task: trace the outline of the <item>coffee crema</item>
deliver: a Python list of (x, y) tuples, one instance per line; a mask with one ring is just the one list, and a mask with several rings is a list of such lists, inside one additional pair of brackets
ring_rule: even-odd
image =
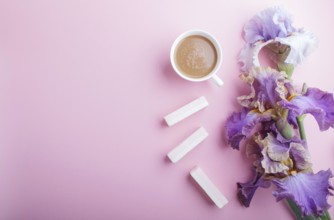
[(192, 78), (200, 78), (205, 76), (211, 73), (217, 64), (217, 52), (215, 47), (211, 41), (205, 37), (198, 35), (193, 35), (188, 37), (187, 37), (180, 42), (176, 47), (174, 59), (178, 69), (184, 74)]

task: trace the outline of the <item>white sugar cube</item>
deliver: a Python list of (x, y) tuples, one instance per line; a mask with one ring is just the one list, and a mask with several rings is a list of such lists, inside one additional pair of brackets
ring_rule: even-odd
[(216, 205), (218, 208), (222, 208), (224, 206), (228, 203), (228, 200), (226, 198), (218, 189), (212, 182), (200, 167), (196, 166), (193, 170), (191, 170), (190, 174), (192, 177), (198, 184), (206, 193)]
[(208, 103), (204, 96), (202, 96), (191, 102), (187, 104), (173, 112), (164, 117), (165, 120), (169, 127), (179, 122), (195, 113), (208, 106)]
[(175, 163), (185, 156), (186, 154), (192, 150), (205, 139), (208, 135), (207, 131), (202, 127), (201, 127), (198, 129), (186, 139), (176, 147), (168, 153), (168, 156), (170, 160), (174, 163)]

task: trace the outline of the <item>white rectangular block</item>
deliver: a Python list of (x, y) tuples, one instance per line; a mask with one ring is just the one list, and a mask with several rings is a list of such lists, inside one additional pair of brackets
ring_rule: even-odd
[(228, 202), (228, 200), (226, 198), (211, 181), (201, 168), (197, 166), (192, 170), (191, 170), (190, 174), (192, 177), (206, 193), (217, 206), (217, 207), (221, 208), (227, 204)]
[(202, 96), (187, 104), (173, 112), (164, 117), (165, 120), (169, 127), (177, 123), (195, 113), (208, 106), (208, 103), (204, 96)]
[(175, 163), (185, 156), (185, 155), (193, 149), (205, 139), (208, 135), (207, 131), (202, 127), (201, 127), (198, 129), (186, 139), (176, 147), (168, 153), (168, 156), (170, 160), (174, 163)]

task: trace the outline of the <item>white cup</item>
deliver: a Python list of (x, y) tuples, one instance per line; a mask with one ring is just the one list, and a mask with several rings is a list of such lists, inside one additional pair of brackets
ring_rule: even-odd
[[(210, 34), (209, 33), (202, 30), (189, 30), (178, 36), (171, 47), (170, 56), (171, 63), (175, 72), (181, 77), (189, 81), (196, 82), (200, 82), (205, 81), (210, 79), (213, 80), (216, 85), (221, 86), (223, 85), (223, 81), (217, 76), (217, 73), (221, 65), (222, 59), (222, 51), (220, 46), (217, 40)], [(177, 47), (181, 41), (190, 36), (201, 36), (207, 39), (212, 43), (215, 48), (217, 56), (217, 59), (216, 64), (212, 71), (208, 74), (202, 77), (198, 78), (193, 78), (188, 75), (185, 75), (178, 67), (175, 60), (175, 55)]]

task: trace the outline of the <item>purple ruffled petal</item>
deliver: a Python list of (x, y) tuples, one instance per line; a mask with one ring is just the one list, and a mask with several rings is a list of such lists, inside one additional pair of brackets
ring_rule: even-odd
[(267, 152), (266, 152), (271, 160), (275, 161), (279, 161), (279, 162), (287, 160), (289, 157), (289, 151), (290, 149), (289, 144), (284, 144), (278, 141), (272, 134), (268, 134), (268, 135), (262, 142), (267, 148)]
[(267, 41), (271, 39), (275, 39), (277, 37), (286, 37), (293, 32), (297, 31), (292, 25), (292, 19), (290, 15), (285, 11), (281, 8), (277, 7), (273, 7), (260, 12), (251, 19), (244, 27), (244, 38), (247, 43), (254, 43), (258, 41)]
[(259, 140), (261, 140), (262, 139), (260, 134), (256, 134), (251, 140), (247, 142), (246, 149), (246, 153), (247, 157), (251, 159), (253, 161), (253, 165), (257, 173), (265, 173), (265, 171), (262, 166), (261, 163), (263, 159), (262, 150), (264, 149), (258, 144)]
[(238, 63), (241, 64), (241, 71), (246, 73), (250, 71), (253, 67), (260, 67), (261, 65), (260, 66), (259, 54), (262, 49), (274, 41), (272, 40), (265, 42), (258, 42), (254, 44), (252, 44), (246, 43), (246, 44), (242, 50), (240, 52), (238, 59)]
[(312, 167), (311, 158), (311, 157), (308, 150), (300, 143), (291, 143), (290, 146), (290, 153), (292, 160), (293, 158), (294, 165), (294, 169), (296, 169), (298, 171), (310, 171)]
[(246, 148), (246, 153), (247, 157), (253, 159), (253, 160), (257, 160), (262, 159), (262, 147), (257, 143), (259, 138), (260, 139), (261, 139), (260, 135), (256, 135), (253, 139), (248, 142)]
[[(298, 129), (297, 116), (299, 116), (297, 113), (293, 111), (289, 111), (288, 115), (287, 120), (295, 129)], [(282, 102), (281, 101), (279, 105), (281, 105)]]
[(290, 123), (295, 115), (302, 115), (308, 113), (312, 114), (315, 118), (318, 124), (321, 131), (327, 130), (330, 127), (334, 127), (334, 103), (333, 94), (322, 91), (316, 88), (309, 88), (305, 94), (296, 96), (290, 101), (283, 100), (278, 103), (284, 108), (288, 108), (294, 112), (289, 115)]
[(304, 215), (308, 215), (312, 214), (316, 216), (320, 216), (326, 210), (331, 206), (327, 202), (327, 197), (332, 194), (333, 187), (329, 184), (329, 179), (333, 176), (331, 170), (321, 171), (316, 174), (308, 173), (298, 173), (293, 176), (289, 176), (283, 179), (279, 180), (273, 180), (273, 183), (277, 186), (277, 190), (272, 193), (276, 197), (277, 201), (288, 198), (294, 201), (301, 209)]
[(292, 162), (289, 157), (289, 153), (290, 149), (289, 143), (284, 144), (279, 142), (272, 134), (268, 134), (267, 138), (261, 139), (257, 139), (256, 141), (262, 149), (261, 154), (262, 154), (261, 165), (264, 170), (265, 174), (282, 174), (287, 175), (289, 170), (292, 168)]
[(263, 158), (261, 162), (261, 165), (265, 171), (266, 174), (282, 174), (287, 175), (290, 168), (286, 165), (281, 162), (275, 161), (270, 158), (266, 151), (266, 149), (263, 149), (262, 154), (263, 154)]
[(239, 145), (242, 139), (249, 136), (255, 127), (257, 123), (261, 122), (262, 121), (269, 121), (271, 118), (270, 112), (260, 113), (253, 111), (249, 111), (246, 109), (244, 109), (240, 112), (235, 112), (227, 119), (226, 124), (228, 142), (231, 146), (231, 147), (235, 149), (239, 149)]
[(259, 55), (263, 48), (269, 48), (272, 52), (271, 59), (275, 62), (283, 62), (287, 64), (295, 65), (299, 64), (318, 47), (318, 40), (312, 33), (307, 31), (302, 30), (299, 32), (295, 32), (291, 35), (282, 38), (278, 37), (265, 41), (258, 41), (254, 43), (246, 43), (244, 47), (240, 52), (238, 59), (238, 63), (241, 64), (241, 68), (240, 68), (242, 72), (248, 72), (252, 68), (261, 66)]
[(262, 139), (259, 135), (255, 137), (254, 141), (255, 143), (250, 142), (247, 147), (247, 155), (252, 157), (254, 161), (253, 165), (257, 168), (258, 171), (261, 171), (267, 174), (277, 174), (286, 176), (292, 171), (296, 171), (301, 172), (310, 171), (312, 166), (311, 159), (310, 155), (307, 149), (303, 145), (306, 143), (296, 137), (294, 137), (289, 141), (280, 136), (279, 133), (275, 136), (271, 133), (269, 133), (266, 138)]
[(239, 103), (243, 106), (250, 109), (257, 108), (261, 113), (269, 109), (276, 107), (276, 103), (286, 98), (288, 90), (286, 89), (285, 84), (289, 83), (284, 72), (278, 72), (277, 70), (269, 68), (253, 68), (249, 74), (242, 74), (241, 77), (243, 80), (251, 86), (251, 94), (238, 97)]
[(249, 207), (251, 201), (254, 195), (256, 190), (260, 187), (264, 188), (268, 188), (270, 186), (271, 182), (268, 180), (264, 179), (263, 174), (259, 173), (256, 173), (251, 181), (244, 183), (237, 183), (238, 191), (238, 198), (241, 203), (246, 207)]
[(273, 134), (276, 134), (276, 138), (279, 142), (284, 144), (289, 143), (298, 143), (302, 145), (302, 146), (306, 148), (306, 142), (300, 139), (299, 134), (298, 134), (294, 136), (290, 139), (287, 139), (280, 134), (280, 132), (276, 131), (277, 132)]
[(254, 48), (256, 47), (251, 47), (253, 46), (247, 43), (244, 47), (240, 52), (239, 56), (238, 57), (238, 62), (241, 66), (240, 68), (242, 72), (246, 72), (254, 66)]
[(292, 24), (293, 21), (291, 16), (283, 9), (279, 7), (273, 7), (260, 12), (256, 15), (248, 22), (244, 25), (244, 38), (246, 42), (246, 45), (240, 54), (239, 61), (242, 65), (241, 69), (244, 73), (254, 66), (259, 66), (259, 62), (258, 55), (261, 48), (265, 47), (269, 44), (274, 43), (278, 43), (281, 45), (285, 45), (290, 50), (285, 53), (281, 54), (281, 50), (279, 60), (283, 61), (286, 63), (296, 65), (302, 62), (304, 58), (314, 51), (318, 44), (318, 39), (310, 32), (303, 29), (296, 29)]

